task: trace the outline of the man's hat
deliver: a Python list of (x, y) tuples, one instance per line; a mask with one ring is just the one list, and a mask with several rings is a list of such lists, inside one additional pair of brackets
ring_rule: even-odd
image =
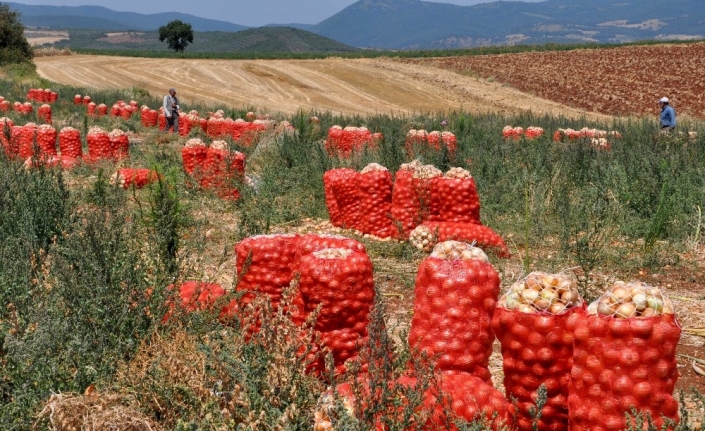
[(666, 97), (664, 97), (659, 100), (659, 103), (669, 103), (669, 99)]

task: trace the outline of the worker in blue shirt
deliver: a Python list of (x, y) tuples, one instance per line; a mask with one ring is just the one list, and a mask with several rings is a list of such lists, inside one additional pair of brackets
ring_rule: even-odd
[(662, 130), (665, 129), (671, 130), (675, 128), (676, 124), (676, 115), (674, 110), (669, 104), (669, 99), (666, 97), (664, 97), (659, 100), (659, 105), (661, 109), (660, 118), (660, 127)]

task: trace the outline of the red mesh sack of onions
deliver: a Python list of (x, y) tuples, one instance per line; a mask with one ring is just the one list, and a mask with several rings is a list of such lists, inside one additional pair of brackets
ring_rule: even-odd
[(207, 120), (207, 133), (209, 137), (214, 138), (218, 138), (222, 137), (225, 133), (224, 129), (225, 123), (223, 119), (224, 118), (212, 117)]
[(5, 100), (4, 100), (0, 102), (0, 111), (4, 112), (8, 112), (10, 110), (10, 106), (9, 101)]
[(190, 134), (192, 127), (192, 117), (182, 112), (179, 116), (179, 129), (178, 131), (180, 136), (186, 136)]
[[(440, 372), (439, 381), (432, 381), (422, 395), (421, 405), (414, 412), (417, 419), (407, 430), (414, 431), (458, 430), (455, 421), (460, 418), (468, 422), (483, 421), (486, 425), (481, 429), (500, 430), (512, 429), (513, 407), (499, 391), (486, 382), (468, 373), (450, 372)], [(337, 394), (349, 415), (354, 417), (357, 413), (356, 408), (368, 409), (370, 396), (369, 381), (361, 380), (356, 384), (363, 386), (355, 391), (352, 384), (345, 383), (336, 387)], [(327, 431), (333, 429), (335, 400), (328, 394), (324, 394), (314, 415), (314, 431)], [(398, 403), (389, 403), (388, 410), (379, 414), (388, 417), (404, 417), (404, 410), (408, 408), (408, 402), (403, 392), (397, 395)], [(416, 377), (402, 376), (390, 388), (405, 388), (412, 393), (423, 390)], [(380, 419), (375, 424), (375, 430), (383, 431), (387, 429)], [(356, 391), (362, 399), (356, 402)]]
[(343, 179), (341, 173), (341, 169), (333, 169), (325, 172), (323, 176), (324, 190), (326, 205), (329, 215), (329, 219), (332, 225), (338, 227), (343, 227), (343, 221), (342, 214), (339, 208), (335, 194), (335, 190)]
[(536, 271), (514, 284), (500, 299), (493, 318), (493, 329), (500, 343), (503, 358), (504, 382), (507, 399), (516, 398), (517, 416), (516, 426), (519, 431), (533, 431), (533, 416), (530, 409), (535, 408), (539, 387), (544, 384), (547, 391), (547, 400), (537, 424), (537, 431), (553, 431), (568, 430), (568, 388), (573, 362), (573, 332), (579, 320), (585, 320), (585, 305), (577, 290), (577, 279), (567, 274), (550, 274)]
[(333, 169), (336, 173), (330, 175), (331, 185), (339, 213), (340, 227), (360, 230), (363, 216), (360, 209), (360, 202), (358, 186), (358, 182), (361, 174), (350, 168)]
[(19, 156), (19, 152), (21, 144), (21, 138), (23, 127), (21, 126), (14, 126), (14, 125), (10, 127), (10, 137), (9, 141), (3, 134), (3, 145), (5, 150), (5, 154), (11, 159)]
[(158, 180), (159, 176), (157, 172), (146, 168), (122, 168), (111, 176), (111, 183), (116, 184), (120, 187), (126, 189), (133, 187), (139, 189), (143, 188), (147, 185)]
[[(18, 129), (16, 136), (19, 143), (18, 149), (20, 158), (24, 160), (25, 159), (38, 156), (41, 149), (36, 146), (35, 148), (35, 140), (37, 129), (37, 125), (34, 123), (28, 123)], [(15, 135), (13, 132), (13, 139), (15, 139)]]
[(128, 135), (120, 129), (115, 129), (108, 134), (112, 151), (113, 157), (117, 160), (121, 160), (125, 159), (129, 157), (129, 152), (130, 144)]
[(97, 115), (100, 116), (106, 116), (108, 113), (108, 106), (102, 103), (97, 106)]
[(41, 125), (37, 127), (36, 137), (37, 141), (38, 148), (39, 146), (40, 155), (47, 156), (57, 156), (56, 142), (57, 138), (57, 132), (55, 128), (50, 125)]
[(428, 221), (418, 226), (413, 230), (409, 236), (409, 240), (412, 245), (419, 250), (429, 252), (437, 243), (445, 241), (453, 240), (471, 243), (476, 243), (480, 248), (492, 251), (501, 257), (509, 257), (510, 253), (502, 237), (495, 232), (489, 227), (473, 223), (441, 222), (432, 222)]
[(403, 231), (405, 238), (417, 226), (426, 220), (429, 214), (430, 190), (430, 179), (444, 174), (432, 165), (422, 165), (417, 159), (409, 163), (401, 165), (400, 170), (396, 173), (392, 196), (391, 216)]
[(588, 307), (588, 317), (579, 320), (574, 333), (574, 361), (569, 388), (568, 404), (571, 430), (613, 431), (626, 429), (628, 424), (625, 415), (635, 409), (639, 412), (650, 415), (657, 429), (661, 429), (665, 418), (677, 422), (679, 418), (677, 401), (672, 396), (678, 376), (676, 357), (676, 349), (681, 332), (672, 304), (659, 288), (639, 282), (626, 283), (618, 281), (599, 299)]
[(92, 117), (96, 115), (96, 104), (92, 102), (91, 102), (87, 105), (87, 115), (90, 117)]
[[(177, 305), (185, 311), (189, 312), (206, 310), (212, 308), (217, 300), (221, 297), (225, 295), (226, 291), (223, 287), (217, 284), (193, 281), (188, 281), (178, 286), (178, 295)], [(175, 305), (171, 300), (167, 304), (168, 310), (161, 322), (164, 323), (170, 318), (174, 311)], [(166, 290), (171, 291), (177, 288), (175, 285), (169, 285)]]
[(3, 116), (0, 120), (0, 142), (2, 145), (5, 153), (8, 158), (13, 158), (17, 153), (18, 149), (14, 149), (11, 145), (12, 139), (11, 140), (12, 133), (12, 129), (14, 125), (11, 119)]
[(80, 94), (76, 94), (74, 97), (73, 102), (74, 100), (74, 104), (79, 105), (80, 105), (83, 103), (83, 99), (81, 95)]
[(108, 133), (99, 127), (92, 127), (89, 131), (87, 137), (86, 137), (88, 149), (88, 154), (87, 159), (92, 162), (104, 159), (111, 159), (113, 155), (112, 147)]
[(446, 132), (434, 131), (429, 133), (427, 137), (428, 145), (432, 148), (437, 151), (441, 151), (443, 147), (446, 148), (450, 156), (454, 155), (457, 148), (457, 139), (455, 135), (450, 132)]
[(52, 122), (52, 109), (50, 105), (46, 104), (44, 104), (38, 108), (38, 117), (42, 119), (46, 124), (51, 124)]
[(238, 279), (236, 291), (248, 291), (242, 298), (242, 303), (246, 305), (252, 301), (256, 293), (263, 293), (269, 296), (273, 307), (277, 308), (281, 300), (283, 290), (288, 287), (293, 278), (293, 273), (298, 262), (297, 251), (299, 237), (295, 235), (260, 235), (247, 238), (239, 242), (235, 248)]
[[(206, 155), (203, 165), (203, 177), (201, 181), (201, 185), (206, 188), (216, 188), (224, 197), (228, 191), (233, 190), (237, 193), (234, 181), (244, 179), (245, 159), (244, 153), (236, 152), (230, 152), (226, 141), (214, 141), (208, 149)], [(239, 197), (239, 194), (233, 197)]]
[(193, 138), (188, 140), (182, 149), (182, 156), (184, 171), (198, 180), (202, 178), (203, 171), (206, 159), (208, 153), (208, 149), (201, 139)]
[(461, 222), (481, 224), (480, 219), (480, 203), (474, 178), (470, 174), (466, 169), (456, 167), (451, 169), (442, 177), (433, 178), (431, 182), (430, 216), (429, 221)]
[(397, 229), (392, 223), (391, 215), (392, 201), (392, 191), (393, 185), (391, 173), (384, 167), (376, 163), (371, 163), (363, 169), (358, 177), (359, 211), (365, 216), (361, 218), (359, 230), (363, 233), (373, 235), (380, 238), (389, 238), (397, 235)]
[(125, 106), (124, 105), (119, 107), (119, 115), (125, 120), (129, 120), (131, 117), (133, 112), (133, 108), (129, 105)]
[[(356, 359), (358, 352), (358, 347), (366, 344), (368, 336), (367, 327), (369, 323), (371, 309), (374, 303), (375, 294), (372, 263), (365, 252), (341, 248), (333, 248), (317, 251), (302, 257), (299, 265), (300, 281), (299, 287), (304, 307), (304, 315), (307, 316), (321, 306), (314, 326), (325, 346), (332, 354), (337, 374), (346, 371), (345, 362), (350, 359)], [(313, 363), (311, 369), (322, 373), (325, 369), (324, 357)]]
[(84, 105), (88, 105), (91, 101), (91, 97), (87, 95), (85, 95), (82, 102)]
[(78, 158), (82, 156), (82, 145), (80, 133), (77, 129), (70, 127), (63, 127), (59, 133), (59, 148), (62, 156), (65, 156), (73, 158)]
[(426, 353), (429, 358), (436, 358), (436, 369), (443, 371), (457, 371), (470, 373), (490, 383), (488, 367), (494, 336), (491, 326), (492, 319), (499, 294), (499, 276), (482, 250), (465, 243), (447, 241), (437, 245), (429, 258), (425, 259), (419, 268), (415, 285), (414, 313), (409, 334), (409, 347)]

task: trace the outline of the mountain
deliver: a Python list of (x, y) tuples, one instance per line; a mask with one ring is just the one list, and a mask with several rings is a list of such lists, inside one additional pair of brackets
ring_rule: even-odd
[[(214, 53), (335, 53), (355, 51), (355, 48), (316, 34), (303, 30), (287, 27), (263, 27), (235, 32), (194, 32), (194, 42), (186, 48), (189, 53), (207, 52)], [(158, 32), (154, 31), (148, 32), (131, 31), (115, 32), (107, 32), (96, 30), (69, 30), (70, 39), (57, 42), (52, 45), (57, 48), (108, 50), (169, 51), (167, 45), (159, 41)]]
[(309, 29), (311, 31), (353, 46), (388, 49), (428, 49), (461, 48), (494, 45), (589, 42), (614, 43), (651, 39), (692, 39), (705, 37), (705, 3), (701, 0), (673, 0), (665, 4), (659, 0), (549, 0), (533, 3), (514, 1), (499, 1), (471, 6), (460, 6), (416, 0), (361, 0)]
[(175, 12), (152, 14), (143, 14), (131, 12), (120, 12), (99, 6), (66, 6), (28, 5), (17, 3), (8, 3), (11, 9), (21, 13), (21, 20), (25, 26), (34, 27), (70, 29), (126, 30), (147, 31), (155, 30), (173, 20), (179, 19), (192, 25), (194, 31), (222, 31), (235, 32), (249, 28), (248, 27), (228, 22), (202, 18), (192, 15)]

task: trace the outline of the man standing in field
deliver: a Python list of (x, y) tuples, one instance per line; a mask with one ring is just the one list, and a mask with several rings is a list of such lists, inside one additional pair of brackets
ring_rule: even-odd
[(178, 99), (176, 96), (176, 88), (169, 88), (169, 94), (164, 97), (163, 102), (164, 113), (166, 118), (166, 125), (164, 131), (168, 131), (173, 126), (173, 132), (178, 133), (178, 128), (179, 110)]
[(666, 97), (664, 97), (659, 100), (659, 105), (661, 109), (660, 118), (660, 127), (662, 131), (669, 131), (674, 129), (676, 125), (676, 117), (674, 109), (669, 105), (669, 99)]

